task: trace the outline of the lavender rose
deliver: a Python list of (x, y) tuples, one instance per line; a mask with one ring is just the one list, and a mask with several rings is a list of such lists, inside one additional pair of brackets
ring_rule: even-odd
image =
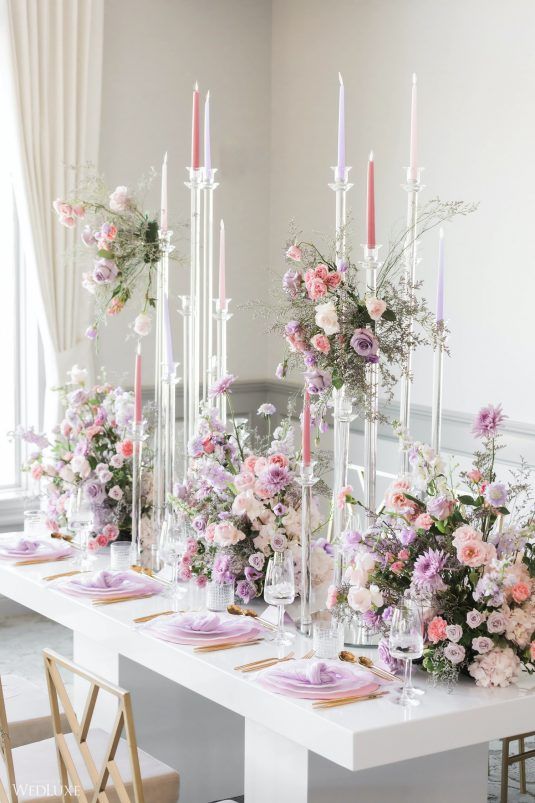
[(483, 636), (472, 639), (472, 649), (477, 652), (481, 654), (485, 654), (489, 652), (494, 648), (494, 644), (491, 638), (484, 636)]
[(434, 518), (440, 521), (443, 521), (449, 518), (453, 510), (454, 505), (453, 501), (444, 495), (439, 495), (430, 500), (427, 505), (427, 512)]
[(403, 665), (403, 661), (393, 657), (390, 652), (387, 639), (383, 639), (379, 642), (378, 649), (378, 657), (380, 662), (391, 672), (396, 673), (402, 669)]
[(379, 342), (371, 330), (366, 328), (357, 328), (354, 332), (350, 342), (351, 346), (359, 356), (365, 357), (367, 362), (377, 362), (378, 357), (377, 354), (379, 346)]
[(484, 620), (484, 616), (477, 609), (473, 609), (467, 613), (466, 619), (469, 626), (474, 629), (480, 626)]
[(447, 659), (453, 664), (459, 664), (464, 660), (465, 656), (465, 648), (461, 645), (455, 643), (449, 642), (444, 649), (444, 654)]
[(500, 634), (504, 632), (507, 624), (505, 615), (500, 611), (493, 611), (489, 616), (487, 620), (487, 629), (489, 633), (493, 633)]
[(93, 280), (98, 284), (109, 284), (117, 277), (118, 271), (116, 263), (113, 260), (102, 258), (95, 262), (95, 264), (92, 276)]
[(307, 388), (311, 394), (319, 394), (326, 390), (331, 386), (332, 382), (331, 376), (328, 372), (318, 369), (304, 373), (307, 384)]
[(300, 290), (303, 282), (303, 278), (300, 272), (292, 269), (290, 269), (284, 274), (282, 282), (283, 288), (292, 298), (296, 297)]

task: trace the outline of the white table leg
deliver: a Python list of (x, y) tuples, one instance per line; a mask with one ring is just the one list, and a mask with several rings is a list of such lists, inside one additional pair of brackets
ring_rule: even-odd
[[(75, 663), (114, 684), (119, 685), (119, 657), (118, 653), (105, 647), (100, 643), (75, 631), (73, 631), (73, 659)], [(112, 729), (115, 717), (117, 706), (116, 702), (112, 696), (101, 692), (92, 719), (92, 726), (108, 731)], [(74, 703), (76, 712), (79, 716), (83, 710), (89, 687), (85, 681), (75, 676), (74, 681)]]
[(487, 770), (488, 744), (482, 744), (370, 769), (352, 772), (316, 755), (305, 748), (247, 719), (245, 731), (245, 803), (270, 803), (288, 801), (295, 803), (382, 803), (388, 800), (394, 800), (399, 803), (447, 803), (454, 801), (469, 801), (473, 803), (487, 803)]

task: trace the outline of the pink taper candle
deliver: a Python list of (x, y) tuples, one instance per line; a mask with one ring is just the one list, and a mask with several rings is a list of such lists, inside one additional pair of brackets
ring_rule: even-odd
[(375, 202), (374, 179), (374, 163), (373, 150), (369, 156), (367, 179), (367, 203), (366, 207), (367, 227), (367, 244), (369, 248), (375, 248), (376, 243), (375, 232)]
[(198, 169), (200, 165), (200, 149), (199, 145), (200, 141), (199, 114), (199, 92), (198, 85), (196, 82), (193, 94), (192, 123), (192, 138), (191, 161), (191, 167), (194, 169)]
[(302, 434), (302, 458), (304, 466), (310, 466), (311, 460), (311, 424), (310, 401), (310, 395), (308, 390), (305, 390), (304, 398), (303, 411)]
[(205, 180), (210, 180), (212, 171), (211, 154), (210, 114), (210, 93), (208, 90), (206, 97), (204, 111), (204, 174)]
[(161, 218), (160, 227), (161, 233), (165, 235), (168, 229), (168, 217), (167, 184), (167, 151), (164, 156), (162, 167), (161, 192)]
[(338, 150), (337, 173), (337, 178), (339, 181), (343, 181), (345, 176), (346, 158), (345, 151), (345, 94), (343, 80), (341, 75), (339, 72), (339, 81), (340, 85), (339, 90), (339, 105), (338, 128)]
[(444, 318), (445, 271), (444, 250), (444, 232), (442, 228), (440, 229), (439, 246), (438, 273), (437, 300), (436, 313), (436, 323), (443, 322)]
[(412, 77), (411, 119), (410, 146), (409, 175), (412, 180), (416, 180), (418, 173), (417, 174), (418, 140), (417, 117), (417, 77), (415, 72)]
[(225, 232), (224, 221), (221, 219), (220, 226), (220, 240), (219, 263), (219, 301), (220, 309), (224, 309), (226, 302), (226, 278), (225, 249)]
[(142, 421), (142, 368), (141, 345), (140, 341), (138, 341), (135, 365), (135, 380), (134, 384), (135, 392), (135, 423), (137, 424)]

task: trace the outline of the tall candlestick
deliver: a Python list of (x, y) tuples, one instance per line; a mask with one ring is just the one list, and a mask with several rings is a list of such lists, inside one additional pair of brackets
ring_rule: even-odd
[(211, 159), (211, 148), (210, 125), (210, 93), (208, 90), (206, 97), (204, 111), (204, 174), (205, 180), (210, 181), (212, 166)]
[(161, 221), (160, 226), (161, 234), (166, 235), (168, 228), (168, 220), (167, 175), (167, 151), (164, 156), (162, 167), (161, 190)]
[(418, 168), (417, 163), (418, 138), (417, 119), (417, 77), (415, 72), (412, 77), (411, 117), (410, 149), (409, 170), (409, 178), (414, 181), (417, 177), (417, 172)]
[(219, 298), (220, 308), (224, 310), (226, 298), (226, 275), (225, 252), (226, 243), (225, 242), (225, 232), (224, 221), (221, 219), (220, 226), (220, 242), (219, 265)]
[(366, 208), (367, 226), (367, 244), (369, 248), (375, 248), (376, 243), (375, 234), (375, 201), (374, 178), (374, 160), (373, 151), (371, 151), (369, 156), (367, 178), (367, 204)]
[(172, 335), (170, 319), (168, 294), (165, 291), (164, 296), (164, 319), (165, 341), (165, 362), (168, 375), (174, 368), (173, 346), (172, 341)]
[(192, 137), (191, 160), (191, 167), (194, 169), (198, 169), (200, 165), (199, 148), (199, 94), (198, 83), (196, 82), (193, 92), (192, 124)]
[(137, 424), (142, 421), (142, 368), (141, 345), (140, 341), (138, 341), (135, 364), (135, 380), (134, 384), (135, 390), (135, 423)]
[(339, 89), (339, 104), (338, 127), (338, 149), (337, 172), (336, 180), (344, 181), (345, 175), (346, 160), (345, 149), (345, 91), (342, 77), (339, 72), (339, 80), (340, 84)]
[(444, 288), (445, 273), (444, 250), (444, 232), (442, 228), (440, 229), (439, 244), (438, 271), (437, 302), (436, 311), (436, 319), (437, 323), (444, 321), (444, 294), (445, 286)]
[(302, 460), (304, 466), (310, 466), (311, 460), (311, 424), (310, 395), (308, 390), (305, 390), (304, 398), (303, 411), (302, 434)]

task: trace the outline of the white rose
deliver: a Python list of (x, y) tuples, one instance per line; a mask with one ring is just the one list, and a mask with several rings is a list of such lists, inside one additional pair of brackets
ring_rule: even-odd
[(371, 591), (366, 588), (354, 586), (348, 591), (348, 605), (354, 610), (361, 613), (365, 613), (370, 609), (372, 602), (372, 598)]
[(331, 300), (322, 304), (318, 304), (315, 308), (316, 312), (315, 321), (317, 326), (323, 329), (327, 336), (335, 334), (340, 331), (336, 309), (334, 304)]
[(76, 364), (68, 371), (70, 378), (70, 383), (76, 385), (85, 385), (87, 378), (88, 373), (86, 369), (81, 368)]
[(232, 512), (238, 516), (247, 515), (251, 521), (261, 517), (265, 511), (265, 506), (254, 496), (253, 491), (250, 489), (240, 493), (234, 499), (232, 507)]
[(109, 201), (110, 209), (115, 212), (123, 212), (130, 208), (132, 201), (127, 186), (118, 186), (110, 196)]
[(71, 483), (74, 481), (74, 473), (69, 465), (64, 465), (59, 472), (60, 477), (66, 482)]
[(377, 585), (370, 585), (371, 600), (373, 605), (379, 608), (384, 604), (384, 599), (382, 593)]
[(141, 338), (149, 334), (151, 330), (152, 320), (150, 316), (144, 313), (140, 313), (136, 318), (134, 322), (134, 330)]
[(87, 478), (91, 472), (91, 468), (89, 463), (86, 458), (82, 455), (75, 455), (72, 459), (70, 465), (71, 469), (76, 473), (80, 474), (83, 479)]
[(369, 297), (365, 302), (368, 313), (371, 319), (376, 321), (380, 319), (385, 311), (387, 306), (385, 301), (379, 299), (375, 297)]

